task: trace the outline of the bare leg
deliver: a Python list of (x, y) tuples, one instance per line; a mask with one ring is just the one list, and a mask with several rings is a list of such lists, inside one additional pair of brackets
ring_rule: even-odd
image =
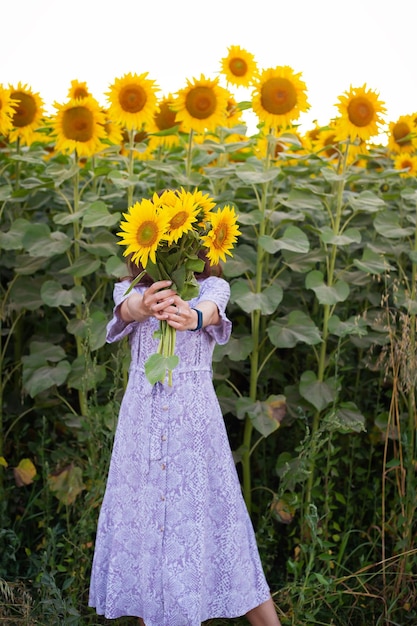
[(256, 607), (247, 613), (246, 616), (252, 626), (281, 626), (280, 620), (278, 618), (272, 597), (267, 600), (267, 601)]

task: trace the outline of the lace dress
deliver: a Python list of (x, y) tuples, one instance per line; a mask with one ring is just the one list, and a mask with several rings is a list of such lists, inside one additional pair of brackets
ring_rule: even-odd
[(268, 599), (270, 594), (259, 557), (253, 529), (242, 495), (223, 419), (212, 381), (212, 355), (215, 343), (224, 344), (229, 340), (231, 325), (224, 312), (231, 292), (228, 283), (221, 278), (211, 277), (200, 281), (200, 295), (189, 303), (195, 306), (199, 300), (212, 300), (218, 305), (222, 323), (194, 332), (177, 332), (176, 352), (181, 361), (174, 371), (172, 387), (158, 383), (153, 386), (145, 379), (144, 362), (156, 349), (158, 341), (152, 336), (159, 323), (153, 317), (142, 323), (125, 323), (117, 316), (117, 306), (123, 301), (128, 282), (121, 282), (115, 285), (114, 298), (116, 305), (113, 318), (108, 325), (107, 342), (113, 342), (129, 335), (132, 355), (128, 385), (121, 405), (105, 494), (99, 517), (91, 579), (89, 604), (101, 615), (111, 618), (123, 616), (142, 616), (147, 626), (198, 626), (208, 618), (240, 616)]

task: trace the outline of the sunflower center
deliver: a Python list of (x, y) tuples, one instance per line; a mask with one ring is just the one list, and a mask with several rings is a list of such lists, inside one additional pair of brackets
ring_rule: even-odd
[(280, 77), (274, 77), (267, 80), (261, 88), (261, 102), (264, 109), (268, 112), (275, 115), (284, 115), (292, 110), (297, 105), (297, 95), (295, 87), (289, 79)]
[(140, 246), (145, 247), (150, 247), (157, 241), (158, 237), (158, 232), (157, 225), (152, 221), (148, 220), (143, 222), (139, 227), (137, 231), (137, 241)]
[(189, 114), (193, 117), (199, 119), (206, 119), (212, 115), (216, 110), (217, 100), (215, 94), (211, 88), (206, 86), (198, 86), (189, 91), (186, 97), (186, 107)]
[(374, 108), (371, 102), (366, 98), (362, 96), (357, 96), (352, 99), (347, 106), (348, 116), (351, 123), (358, 127), (363, 127), (369, 125), (372, 121), (374, 117)]
[(225, 224), (221, 224), (216, 230), (214, 244), (214, 246), (221, 249), (223, 245), (223, 242), (226, 240), (228, 232), (227, 225)]
[(13, 126), (20, 128), (28, 126), (34, 121), (37, 110), (35, 99), (29, 94), (17, 91), (11, 94), (12, 99), (16, 100), (16, 104), (14, 106), (15, 111), (13, 117)]
[(326, 138), (324, 142), (324, 146), (326, 147), (325, 154), (330, 158), (336, 157), (338, 154), (338, 152), (335, 146), (336, 142), (336, 134), (332, 134)]
[(76, 107), (72, 107), (64, 112), (62, 123), (63, 133), (67, 139), (82, 142), (87, 142), (93, 138), (94, 134), (94, 119), (93, 114), (90, 110), (83, 106)]
[(176, 125), (176, 113), (170, 107), (168, 103), (161, 103), (159, 112), (154, 115), (154, 120), (159, 130), (164, 130), (172, 128)]
[(247, 63), (241, 58), (237, 57), (230, 60), (229, 67), (230, 70), (232, 74), (239, 77), (243, 76), (247, 73), (248, 69)]
[(408, 136), (411, 132), (410, 128), (408, 124), (404, 122), (400, 122), (394, 125), (393, 132), (393, 136), (396, 142), (402, 145), (411, 144), (411, 140)]
[(147, 99), (146, 93), (144, 89), (139, 85), (134, 85), (130, 84), (132, 85), (127, 85), (120, 90), (119, 97), (119, 102), (121, 107), (125, 112), (132, 113), (137, 113), (141, 111), (144, 107), (146, 103)]
[(185, 211), (179, 211), (174, 215), (170, 221), (170, 226), (172, 230), (180, 228), (186, 223), (188, 216), (187, 212)]

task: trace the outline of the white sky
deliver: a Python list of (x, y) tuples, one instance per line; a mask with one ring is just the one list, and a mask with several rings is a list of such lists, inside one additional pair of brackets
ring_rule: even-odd
[[(310, 111), (298, 120), (306, 131), (316, 119), (323, 125), (337, 113), (335, 106), (339, 96), (351, 87), (366, 86), (377, 92), (387, 107), (387, 121), (395, 121), (399, 116), (417, 112), (417, 82), (414, 17), (414, 0), (273, 0), (118, 0), (18, 0), (18, 2), (4, 2), (1, 10), (0, 63), (0, 85), (25, 83), (42, 97), (49, 112), (54, 102), (65, 102), (72, 79), (83, 80), (100, 103), (105, 104), (105, 93), (114, 80), (128, 72), (145, 73), (159, 85), (161, 96), (185, 87), (187, 80), (204, 74), (208, 79), (217, 76), (229, 45), (239, 45), (254, 55), (260, 69), (288, 64), (306, 82)], [(231, 89), (238, 100), (249, 99), (248, 93)]]

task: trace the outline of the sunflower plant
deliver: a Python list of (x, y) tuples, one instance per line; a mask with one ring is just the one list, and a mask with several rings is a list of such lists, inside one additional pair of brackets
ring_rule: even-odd
[[(205, 262), (200, 256), (206, 256), (211, 266), (226, 260), (226, 255), (232, 256), (231, 251), (240, 233), (237, 223), (237, 216), (233, 207), (227, 205), (214, 211), (216, 204), (210, 196), (199, 190), (190, 191), (181, 190), (166, 190), (160, 194), (155, 193), (151, 199), (144, 198), (130, 207), (120, 224), (121, 231), (119, 245), (125, 246), (124, 256), (129, 256), (142, 270), (131, 283), (125, 294), (130, 292), (146, 273), (155, 281), (168, 279), (174, 282), (172, 286), (183, 300), (190, 300), (199, 294), (199, 286), (195, 275), (203, 271)], [(163, 382), (168, 375), (168, 384), (172, 386), (172, 372), (179, 362), (179, 358), (175, 354), (176, 330), (163, 319), (155, 336), (159, 341), (157, 352), (149, 357), (145, 365), (145, 373), (150, 383)]]

